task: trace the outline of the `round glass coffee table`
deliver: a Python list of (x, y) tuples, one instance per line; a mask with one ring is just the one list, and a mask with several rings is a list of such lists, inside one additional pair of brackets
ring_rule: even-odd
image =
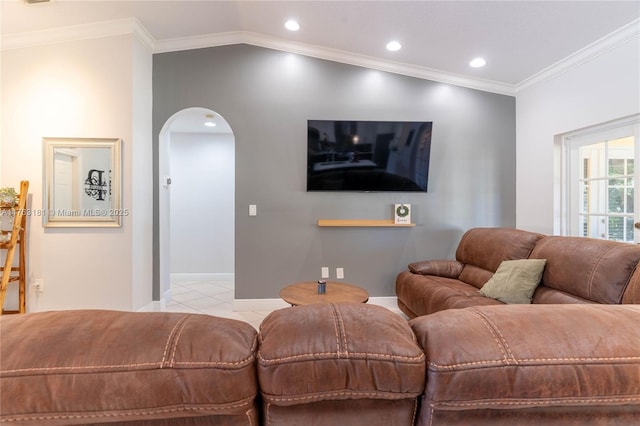
[(315, 303), (333, 303), (344, 302), (365, 303), (368, 301), (369, 295), (365, 289), (348, 283), (327, 281), (326, 286), (326, 292), (323, 294), (318, 294), (317, 287), (317, 282), (300, 282), (285, 287), (280, 290), (279, 294), (282, 299), (293, 306), (314, 304)]

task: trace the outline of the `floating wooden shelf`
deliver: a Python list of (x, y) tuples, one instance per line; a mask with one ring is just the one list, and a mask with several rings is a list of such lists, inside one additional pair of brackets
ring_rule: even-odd
[(395, 221), (393, 219), (385, 220), (353, 219), (318, 219), (318, 226), (323, 227), (414, 227), (416, 224), (395, 224)]

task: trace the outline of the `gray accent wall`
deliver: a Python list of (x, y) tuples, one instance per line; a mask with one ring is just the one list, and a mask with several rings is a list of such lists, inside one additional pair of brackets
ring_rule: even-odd
[[(336, 267), (344, 267), (345, 281), (365, 287), (373, 297), (395, 295), (395, 276), (411, 262), (425, 259), (452, 258), (462, 233), (472, 227), (515, 226), (516, 192), (515, 98), (248, 45), (228, 46), (155, 54), (153, 60), (154, 194), (156, 208), (154, 222), (154, 299), (158, 299), (158, 136), (163, 125), (177, 111), (193, 106), (209, 108), (223, 116), (230, 124), (235, 136), (235, 299), (277, 298), (280, 288), (290, 283), (319, 279), (322, 266), (330, 266), (331, 280), (335, 279)], [(342, 193), (306, 192), (307, 119), (433, 121), (428, 193)], [(330, 228), (317, 226), (317, 219), (392, 219), (393, 203), (412, 204), (413, 228)], [(248, 204), (257, 204), (258, 216), (248, 216)]]

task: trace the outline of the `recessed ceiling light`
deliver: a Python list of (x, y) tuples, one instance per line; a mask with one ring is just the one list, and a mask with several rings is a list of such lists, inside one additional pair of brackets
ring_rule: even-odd
[(469, 62), (469, 66), (473, 67), (474, 68), (478, 68), (482, 67), (486, 65), (486, 61), (484, 58), (478, 57)]
[(210, 127), (215, 127), (216, 125), (216, 123), (212, 120), (214, 119), (214, 115), (212, 114), (206, 114), (205, 117), (206, 121), (204, 123), (205, 126)]
[(401, 46), (400, 42), (394, 40), (387, 43), (386, 46), (387, 50), (392, 51), (397, 51), (401, 49), (402, 48), (402, 44)]
[(285, 24), (285, 28), (289, 30), (290, 31), (297, 31), (300, 29), (300, 25), (299, 24), (296, 20), (292, 19), (289, 19)]

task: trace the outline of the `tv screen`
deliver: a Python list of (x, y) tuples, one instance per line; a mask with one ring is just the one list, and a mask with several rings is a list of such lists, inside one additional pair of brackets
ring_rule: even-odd
[(307, 191), (358, 191), (427, 192), (428, 183), (432, 122), (364, 121), (308, 120)]

